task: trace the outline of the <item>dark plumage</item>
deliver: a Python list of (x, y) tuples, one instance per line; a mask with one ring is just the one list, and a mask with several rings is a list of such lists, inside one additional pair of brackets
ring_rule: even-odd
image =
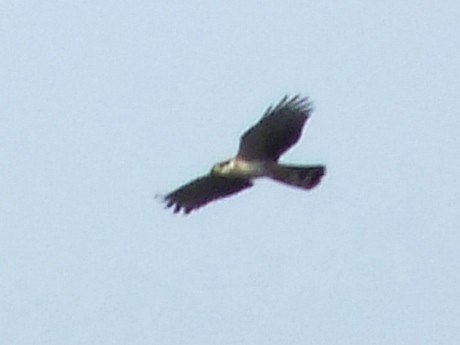
[(247, 160), (270, 160), (277, 161), (282, 154), (298, 141), (301, 135), (302, 129), (312, 110), (311, 105), (308, 101), (308, 98), (303, 98), (296, 96), (290, 99), (287, 96), (282, 99), (280, 103), (274, 107), (269, 107), (259, 122), (252, 127), (243, 134), (240, 141), (240, 145), (237, 157)]
[(214, 200), (232, 195), (252, 186), (252, 180), (259, 177), (267, 177), (285, 184), (306, 190), (314, 188), (320, 181), (325, 172), (325, 167), (321, 165), (284, 165), (276, 163), (280, 156), (300, 139), (303, 127), (310, 115), (312, 108), (307, 98), (297, 96), (290, 98), (286, 96), (274, 107), (269, 107), (264, 114), (259, 122), (244, 133), (241, 138), (238, 154), (234, 158), (215, 164), (210, 173), (191, 182), (166, 195), (164, 199), (167, 207), (172, 207), (175, 213), (182, 211), (187, 214), (193, 210), (197, 209)]
[(250, 180), (242, 178), (234, 178), (212, 175), (211, 174), (196, 179), (172, 192), (164, 197), (167, 207), (171, 207), (174, 206), (174, 213), (178, 213), (182, 208), (186, 214), (210, 202), (219, 198), (225, 197), (243, 190), (252, 186), (253, 185)]

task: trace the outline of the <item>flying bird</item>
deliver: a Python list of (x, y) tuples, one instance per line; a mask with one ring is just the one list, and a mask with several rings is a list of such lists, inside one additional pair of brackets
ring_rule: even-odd
[(241, 136), (238, 153), (232, 158), (214, 165), (209, 173), (190, 182), (162, 197), (167, 207), (173, 207), (174, 213), (182, 211), (186, 214), (218, 199), (226, 197), (253, 186), (253, 180), (262, 177), (266, 177), (285, 184), (307, 190), (311, 189), (318, 185), (326, 170), (324, 165), (286, 165), (277, 163), (280, 156), (298, 141), (301, 135), (303, 127), (312, 112), (312, 107), (308, 97), (297, 96), (292, 97), (285, 96), (276, 106), (269, 107), (259, 121)]

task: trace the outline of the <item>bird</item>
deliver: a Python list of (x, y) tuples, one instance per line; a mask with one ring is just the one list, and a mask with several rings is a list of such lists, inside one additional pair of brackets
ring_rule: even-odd
[(232, 158), (215, 164), (209, 173), (197, 178), (162, 197), (167, 208), (172, 208), (174, 213), (181, 213), (188, 214), (218, 199), (225, 198), (240, 192), (253, 186), (255, 179), (264, 177), (295, 187), (305, 190), (309, 190), (317, 186), (326, 172), (326, 165), (289, 165), (277, 163), (280, 157), (300, 139), (303, 128), (313, 109), (309, 98), (298, 95), (291, 97), (286, 95), (274, 106), (270, 106), (256, 124), (243, 133), (240, 139), (238, 153)]

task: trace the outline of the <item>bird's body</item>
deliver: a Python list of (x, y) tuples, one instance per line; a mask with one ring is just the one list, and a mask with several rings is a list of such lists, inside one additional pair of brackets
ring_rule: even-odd
[(266, 177), (293, 186), (304, 189), (310, 189), (316, 186), (320, 181), (325, 172), (325, 167), (321, 165), (296, 166), (279, 164), (278, 159), (282, 154), (298, 141), (301, 135), (302, 129), (312, 110), (307, 98), (296, 96), (290, 99), (286, 96), (277, 106), (268, 108), (261, 120), (242, 135), (238, 153), (234, 158), (215, 164), (210, 173), (193, 181), (166, 195), (164, 199), (168, 207), (174, 206), (174, 212), (178, 212), (182, 209), (188, 213), (214, 200), (234, 194), (253, 185), (253, 180), (262, 177)]
[(213, 175), (225, 177), (245, 178), (253, 180), (257, 178), (264, 177), (270, 178), (274, 180), (310, 190), (317, 181), (312, 181), (311, 173), (315, 174), (319, 172), (324, 172), (324, 167), (320, 166), (296, 166), (279, 164), (273, 161), (247, 161), (237, 157), (217, 164), (212, 168), (211, 173)]
[(211, 174), (230, 177), (252, 178), (256, 178), (270, 175), (272, 168), (275, 164), (271, 161), (267, 161), (259, 160), (249, 161), (236, 157), (229, 160), (214, 165), (211, 171)]

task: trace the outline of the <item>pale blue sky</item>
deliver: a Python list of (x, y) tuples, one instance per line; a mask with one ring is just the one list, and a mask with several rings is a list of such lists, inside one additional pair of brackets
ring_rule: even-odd
[[(163, 344), (405, 344), (460, 344), (460, 96), (460, 5), (458, 1), (138, 1), (3, 1), (0, 13), (0, 175), (0, 337), (2, 344)], [(319, 187), (309, 193), (262, 180), (251, 190), (202, 209), (188, 217), (173, 215), (154, 198), (208, 171), (213, 163), (234, 155), (240, 134), (259, 119), (265, 108), (285, 95), (299, 93), (310, 96), (316, 108), (298, 145), (282, 158), (285, 162), (326, 163), (329, 172)]]

